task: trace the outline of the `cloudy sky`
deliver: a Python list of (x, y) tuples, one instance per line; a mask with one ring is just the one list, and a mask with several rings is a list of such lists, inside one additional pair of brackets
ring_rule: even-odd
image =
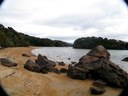
[(73, 42), (78, 38), (83, 37), (94, 36), (99, 37), (99, 36), (104, 38), (106, 37), (110, 39), (114, 39), (128, 41), (128, 9), (126, 5), (123, 1), (124, 0), (5, 0), (0, 8), (0, 23), (7, 27), (13, 27), (16, 31), (24, 33), (29, 35), (38, 37), (43, 38), (49, 38), (55, 40), (60, 40), (69, 42)]

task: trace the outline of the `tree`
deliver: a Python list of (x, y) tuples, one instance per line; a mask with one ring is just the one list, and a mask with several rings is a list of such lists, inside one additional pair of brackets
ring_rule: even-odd
[(128, 42), (125, 42), (120, 40), (110, 39), (100, 37), (96, 37), (92, 36), (94, 37), (84, 37), (76, 39), (73, 46), (75, 48), (80, 48), (91, 49), (98, 45), (103, 45), (105, 48), (110, 49), (128, 49)]
[(54, 40), (56, 41), (46, 38), (39, 38), (32, 36), (30, 36), (26, 34), (20, 33), (15, 30), (11, 27), (5, 28), (1, 23), (0, 25), (0, 46), (5, 47), (14, 47), (18, 46), (19, 47), (23, 46), (25, 47), (30, 45), (35, 46), (55, 46), (60, 47), (66, 46), (70, 45), (66, 43), (58, 40)]
[(2, 47), (6, 47), (7, 45), (6, 46), (7, 39), (6, 34), (4, 32), (0, 31), (0, 46)]

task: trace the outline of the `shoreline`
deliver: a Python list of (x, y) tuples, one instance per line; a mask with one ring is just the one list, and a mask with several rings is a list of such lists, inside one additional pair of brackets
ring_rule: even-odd
[[(64, 47), (58, 48), (60, 47), (43, 47), (43, 49), (39, 47), (40, 49), (38, 50), (37, 48), (37, 51), (33, 51), (33, 53), (37, 56), (39, 55), (37, 54), (42, 54), (42, 53), (46, 55), (48, 58), (48, 59), (52, 60), (56, 62), (62, 62), (62, 61), (68, 65), (72, 63), (73, 62), (77, 62), (75, 63), (79, 62), (79, 59), (90, 51), (92, 49), (83, 49), (85, 50), (81, 49), (83, 50), (79, 49), (77, 50), (75, 49), (72, 50), (72, 47)], [(127, 68), (128, 70), (128, 67), (127, 62), (121, 60), (127, 56), (126, 52), (127, 53), (128, 51), (127, 50), (123, 51), (125, 50), (109, 50), (107, 51), (111, 54), (110, 57), (110, 61), (114, 63), (124, 70), (127, 74), (128, 72)], [(60, 54), (63, 52), (61, 52), (61, 48), (62, 48), (64, 48), (64, 55)], [(76, 52), (74, 52), (73, 54), (73, 50), (76, 50)], [(46, 51), (49, 50), (48, 52)], [(69, 48), (69, 50), (67, 49)], [(77, 53), (78, 52), (80, 53)], [(67, 54), (69, 55), (66, 55)]]
[[(26, 61), (30, 59), (30, 60), (35, 61), (37, 58), (38, 57), (32, 54), (34, 53), (30, 52), (34, 49), (41, 48), (39, 47), (32, 46), (28, 47), (11, 47), (3, 49), (0, 49), (0, 58), (7, 58), (18, 64), (18, 66), (16, 67), (6, 67), (0, 64), (0, 78), (1, 84), (10, 96), (94, 96), (90, 94), (89, 88), (91, 87), (94, 80), (89, 79), (83, 80), (78, 80), (69, 78), (66, 73), (57, 74), (52, 72), (50, 72), (47, 74), (43, 74), (29, 71), (25, 69), (24, 70), (24, 65), (26, 62)], [(107, 87), (109, 86), (105, 87), (106, 91), (104, 94), (97, 96), (107, 96), (109, 95), (114, 96), (118, 96), (122, 90), (123, 89), (119, 88)], [(54, 67), (59, 69), (62, 68), (68, 68), (68, 67), (67, 63), (65, 66), (58, 66)], [(23, 57), (22, 54), (25, 54), (23, 53), (30, 55), (30, 57)], [(13, 73), (15, 74), (12, 74)], [(10, 75), (11, 74), (13, 75)]]

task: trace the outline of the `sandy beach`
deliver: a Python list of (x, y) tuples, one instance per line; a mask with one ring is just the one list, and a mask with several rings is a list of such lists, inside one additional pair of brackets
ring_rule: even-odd
[[(25, 69), (24, 70), (24, 65), (28, 59), (35, 61), (37, 58), (38, 57), (31, 53), (31, 49), (32, 50), (40, 47), (12, 47), (10, 48), (0, 49), (0, 58), (7, 58), (14, 62), (15, 62), (19, 65), (15, 67), (6, 67), (0, 64), (0, 78), (1, 84), (5, 90), (6, 90), (9, 95), (10, 96), (96, 96), (98, 95), (91, 95), (90, 92), (90, 87), (94, 85), (91, 84), (95, 81), (90, 79), (82, 80), (77, 80), (69, 78), (66, 73), (57, 74), (52, 72), (50, 72), (47, 74), (38, 73), (29, 71)], [(105, 87), (106, 92), (103, 94), (98, 96), (118, 96), (122, 90), (122, 89), (119, 88)], [(57, 64), (56, 68), (60, 69), (61, 68), (68, 68), (68, 65), (64, 66), (58, 66)], [(30, 57), (23, 57), (22, 54), (25, 54), (23, 53), (30, 55)]]

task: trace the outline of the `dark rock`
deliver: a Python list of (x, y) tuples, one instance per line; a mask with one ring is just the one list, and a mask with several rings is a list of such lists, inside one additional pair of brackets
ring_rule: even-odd
[(80, 68), (75, 66), (69, 65), (68, 72), (67, 71), (67, 76), (73, 79), (79, 79), (83, 80), (88, 77), (88, 70)]
[(54, 73), (60, 74), (60, 71), (58, 69), (54, 68)]
[(43, 65), (45, 66), (41, 66), (41, 68), (45, 68), (48, 72), (50, 72), (54, 71), (54, 67), (49, 65)]
[(110, 58), (110, 54), (102, 45), (98, 45), (100, 46), (97, 46), (91, 50), (91, 51), (87, 53), (87, 55), (101, 58), (105, 58), (109, 60)]
[(71, 61), (71, 64), (75, 64), (74, 65), (78, 62)]
[[(114, 86), (119, 87), (124, 87), (126, 86), (128, 81), (127, 77), (127, 73), (121, 69), (121, 68), (110, 61), (110, 60), (102, 58), (103, 59), (98, 60), (98, 61), (91, 64), (90, 64), (89, 68), (90, 72), (93, 77), (95, 76), (99, 78), (97, 79), (102, 79)], [(97, 66), (98, 64), (102, 66)], [(93, 66), (94, 64), (94, 68)]]
[(71, 60), (71, 58), (68, 58), (68, 60)]
[(29, 60), (24, 64), (24, 68), (28, 69), (28, 70), (36, 72), (40, 72), (40, 66), (32, 61), (30, 60)]
[(15, 63), (8, 59), (4, 58), (0, 58), (1, 64), (8, 67), (17, 66), (17, 63)]
[(100, 95), (98, 94), (102, 94), (107, 90), (104, 89), (96, 88), (92, 87), (90, 88), (91, 94)]
[(122, 60), (123, 61), (124, 61), (128, 62), (128, 57), (127, 57)]
[(124, 71), (118, 66), (109, 60), (110, 56), (109, 52), (102, 46), (101, 45), (94, 48), (86, 55), (80, 58), (79, 62), (75, 65), (76, 67), (83, 68), (87, 70), (89, 70), (89, 74), (91, 74), (92, 78), (96, 79), (100, 79), (104, 80), (110, 84), (111, 85), (113, 85), (119, 87), (125, 87), (127, 85), (128, 81), (127, 77), (127, 73)]
[(44, 67), (41, 67), (40, 72), (44, 74), (47, 74), (48, 73), (48, 69)]
[(46, 56), (42, 56), (40, 53), (38, 56), (38, 59), (36, 61), (37, 64), (39, 64), (39, 66), (50, 65), (54, 67), (56, 66), (55, 62), (50, 60), (48, 60)]
[(102, 77), (106, 79), (106, 81), (115, 86), (119, 87), (123, 87), (123, 88), (127, 85), (128, 81), (127, 74), (124, 70), (123, 72), (123, 68), (122, 70), (121, 68), (110, 61), (106, 59), (105, 58), (102, 66), (100, 69), (101, 71), (98, 71), (96, 72), (101, 74), (102, 71), (102, 76)]
[(95, 80), (93, 84), (95, 86), (100, 88), (104, 88), (107, 84), (108, 83), (104, 81), (99, 79), (100, 80)]
[(81, 57), (79, 61), (75, 66), (79, 67), (80, 68), (88, 69), (88, 65), (100, 59), (97, 57), (95, 57), (86, 55), (82, 57)]
[(29, 57), (30, 57), (30, 56), (26, 54), (22, 54), (22, 56)]
[(68, 70), (64, 68), (61, 68), (60, 71), (62, 73), (67, 73)]
[(58, 65), (63, 66), (65, 66), (65, 64), (62, 60), (62, 62), (58, 62)]
[(40, 67), (44, 67), (48, 69), (46, 70), (50, 72), (54, 71), (54, 67), (56, 66), (55, 62), (54, 62), (50, 60), (48, 60), (46, 56), (42, 56), (40, 53), (38, 56), (38, 60), (37, 58), (36, 62)]

